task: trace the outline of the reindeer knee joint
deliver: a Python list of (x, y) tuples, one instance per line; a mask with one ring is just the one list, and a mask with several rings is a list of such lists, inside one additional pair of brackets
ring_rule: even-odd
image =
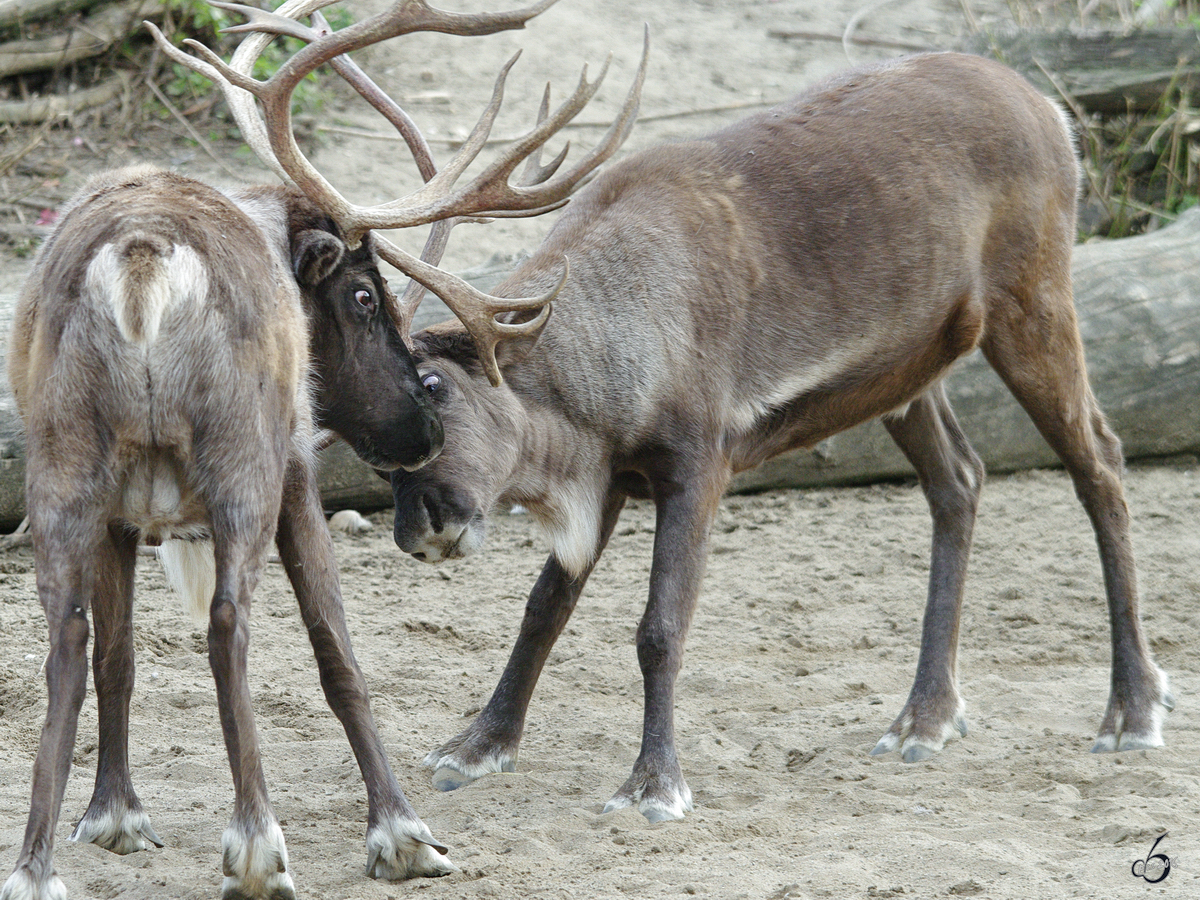
[(65, 649), (71, 652), (80, 652), (85, 651), (90, 631), (86, 613), (83, 607), (77, 604), (72, 604), (71, 608), (60, 624), (59, 631), (59, 643)]
[(681, 654), (681, 642), (676, 636), (661, 628), (641, 628), (637, 636), (637, 651), (640, 667), (644, 670), (658, 670), (668, 666), (678, 667)]
[(238, 611), (237, 604), (229, 598), (218, 594), (214, 599), (210, 608), (210, 637), (217, 636), (227, 638), (235, 632), (238, 622)]

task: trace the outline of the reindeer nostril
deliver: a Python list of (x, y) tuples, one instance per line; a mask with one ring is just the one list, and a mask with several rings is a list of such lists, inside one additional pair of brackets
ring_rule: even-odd
[(416, 559), (422, 561), (426, 561), (426, 554), (423, 552), (415, 552), (411, 555)]

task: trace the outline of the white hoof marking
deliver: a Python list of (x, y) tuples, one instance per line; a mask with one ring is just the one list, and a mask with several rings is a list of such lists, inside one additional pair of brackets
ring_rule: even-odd
[(95, 816), (85, 815), (77, 824), (70, 836), (71, 841), (83, 843), (94, 843), (107, 850), (122, 855), (145, 850), (151, 845), (161, 848), (164, 844), (155, 832), (146, 813), (123, 809), (118, 812), (110, 810)]
[(632, 798), (624, 794), (616, 794), (604, 805), (603, 814), (631, 807), (636, 802), (640, 813), (651, 823), (666, 821), (680, 820), (685, 817), (685, 813), (693, 810), (692, 793), (686, 783), (681, 783), (681, 789), (673, 792), (669, 801), (655, 796), (648, 798), (644, 796), (645, 787), (640, 787)]
[(12, 873), (0, 889), (0, 900), (67, 900), (67, 892), (63, 883), (53, 871), (40, 883), (36, 882), (30, 872), (24, 868), (19, 868)]
[(366, 873), (369, 877), (392, 881), (415, 877), (440, 877), (459, 870), (446, 856), (447, 849), (434, 840), (428, 827), (418, 819), (409, 819), (394, 815), (370, 830), (367, 836), (368, 859)]
[(294, 885), (287, 871), (288, 857), (283, 834), (277, 822), (271, 821), (259, 832), (248, 834), (239, 826), (230, 825), (222, 836), (224, 879), (222, 889), (222, 897), (236, 897), (295, 898)]

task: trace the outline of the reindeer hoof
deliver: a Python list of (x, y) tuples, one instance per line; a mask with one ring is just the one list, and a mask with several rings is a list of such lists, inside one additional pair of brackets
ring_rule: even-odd
[(283, 833), (277, 822), (272, 821), (261, 828), (249, 831), (239, 825), (230, 825), (223, 834), (223, 873), (222, 900), (295, 900), (295, 887), (287, 870), (288, 858)]
[(1161, 730), (1166, 714), (1174, 709), (1175, 699), (1169, 688), (1169, 683), (1166, 674), (1154, 667), (1154, 676), (1158, 683), (1152, 687), (1153, 699), (1138, 703), (1131, 699), (1119, 700), (1116, 691), (1112, 696), (1099, 734), (1091, 752), (1096, 753), (1154, 749), (1164, 746)]
[(296, 900), (294, 886), (290, 877), (286, 873), (282, 874), (261, 885), (259, 889), (249, 891), (234, 880), (226, 877), (222, 892), (222, 900)]
[(693, 810), (692, 793), (681, 777), (675, 782), (669, 783), (661, 777), (647, 778), (643, 783), (637, 784), (634, 776), (610, 799), (603, 809), (604, 814), (636, 805), (639, 812), (651, 823), (684, 819), (686, 813)]
[(432, 777), (432, 785), (439, 791), (448, 792), (469, 784), (487, 774), (515, 772), (516, 762), (515, 757), (505, 754), (494, 753), (477, 757), (474, 762), (469, 763), (459, 759), (455, 752), (446, 753), (444, 748), (429, 753), (424, 760), (424, 765), (435, 770)]
[(444, 766), (435, 770), (432, 779), (433, 786), (437, 791), (449, 792), (471, 783), (478, 778), (468, 776), (452, 767)]
[(918, 730), (917, 723), (919, 718), (928, 721), (931, 717), (918, 717), (908, 707), (879, 740), (868, 755), (879, 756), (899, 749), (901, 758), (906, 763), (918, 762), (930, 758), (942, 750), (946, 742), (956, 737), (965, 737), (969, 731), (964, 711), (965, 704), (959, 699), (955, 710), (939, 727), (935, 724)]
[(93, 843), (116, 854), (124, 855), (148, 849), (150, 845), (160, 848), (165, 846), (154, 830), (146, 813), (139, 809), (109, 809), (95, 814), (90, 807), (71, 832), (70, 840), (82, 843)]
[(415, 877), (438, 877), (460, 871), (447, 857), (448, 848), (435, 841), (428, 827), (418, 819), (393, 815), (382, 823), (371, 828), (367, 836), (368, 861), (365, 873), (372, 878), (394, 881)]
[(55, 872), (51, 872), (43, 881), (38, 882), (27, 868), (19, 867), (9, 877), (0, 889), (0, 900), (67, 900), (67, 890)]
[(929, 759), (934, 757), (938, 751), (936, 749), (917, 743), (910, 743), (901, 753), (901, 758), (904, 763), (913, 763)]

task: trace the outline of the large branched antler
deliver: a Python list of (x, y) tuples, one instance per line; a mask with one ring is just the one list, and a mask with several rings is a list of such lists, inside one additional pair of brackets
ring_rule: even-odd
[[(540, 164), (540, 148), (591, 100), (607, 72), (608, 61), (594, 81), (588, 81), (586, 66), (574, 92), (551, 113), (547, 90), (534, 128), (514, 141), (479, 174), (460, 186), (457, 182), (485, 145), (502, 102), (505, 81), (517, 55), (501, 69), (490, 101), (467, 139), (442, 170), (435, 167), (427, 145), (409, 116), (343, 54), (393, 37), (425, 30), (469, 37), (519, 28), (557, 1), (545, 0), (519, 9), (497, 13), (455, 14), (431, 7), (423, 0), (398, 0), (389, 10), (340, 31), (331, 32), (317, 11), (337, 0), (289, 0), (274, 13), (210, 0), (217, 7), (246, 15), (248, 22), (225, 30), (249, 34), (227, 64), (201, 43), (185, 41), (202, 60), (172, 46), (152, 24), (146, 23), (164, 52), (172, 59), (208, 77), (221, 87), (245, 140), (264, 163), (315, 201), (338, 222), (353, 245), (369, 230), (435, 225), (420, 259), (376, 235), (380, 255), (415, 282), (392, 312), (406, 337), (425, 287), (442, 298), (473, 336), (491, 383), (501, 383), (494, 347), (505, 338), (537, 333), (548, 318), (551, 302), (563, 283), (540, 298), (493, 298), (437, 267), (451, 227), (464, 219), (537, 215), (562, 206), (574, 191), (622, 144), (633, 126), (647, 63), (648, 33), (638, 73), (621, 110), (599, 143), (574, 165), (560, 172), (570, 145), (546, 165)], [(306, 75), (327, 62), (397, 128), (409, 147), (426, 184), (405, 197), (374, 206), (351, 204), (322, 176), (300, 150), (293, 136), (290, 105), (293, 91)], [(288, 35), (309, 42), (264, 82), (250, 76), (255, 61), (276, 35)], [(527, 313), (540, 309), (539, 315), (518, 324), (496, 321), (501, 313)], [(296, 21), (301, 16), (313, 16), (312, 29)], [(516, 182), (511, 177), (523, 160), (527, 166)]]

